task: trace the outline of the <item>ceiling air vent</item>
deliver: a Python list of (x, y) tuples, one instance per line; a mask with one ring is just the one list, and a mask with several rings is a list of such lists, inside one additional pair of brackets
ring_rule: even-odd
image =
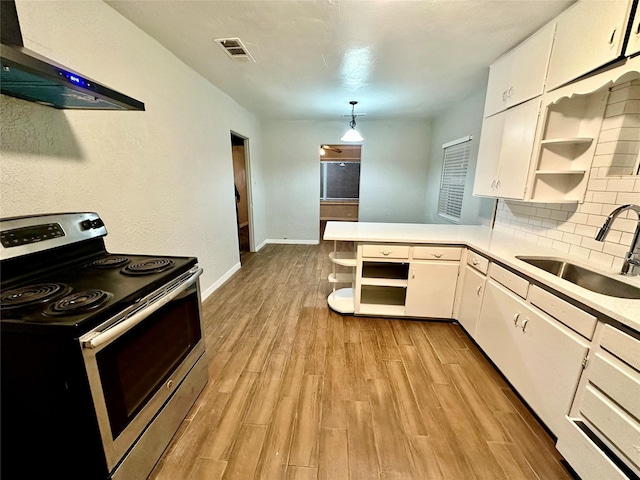
[(255, 62), (254, 58), (248, 51), (242, 42), (239, 38), (223, 38), (221, 39), (215, 39), (214, 41), (223, 48), (229, 57), (235, 60), (246, 61), (250, 60)]

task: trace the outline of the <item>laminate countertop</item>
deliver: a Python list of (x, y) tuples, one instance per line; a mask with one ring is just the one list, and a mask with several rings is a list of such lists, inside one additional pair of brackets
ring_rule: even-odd
[(560, 251), (541, 246), (526, 240), (482, 226), (429, 224), (384, 223), (362, 222), (342, 222), (328, 221), (324, 233), (323, 240), (349, 241), (367, 243), (433, 244), (466, 246), (515, 271), (568, 297), (601, 314), (640, 332), (640, 299), (624, 299), (592, 292), (520, 260), (515, 256), (542, 256), (562, 259), (640, 288), (640, 276), (630, 277), (620, 275), (616, 269), (606, 268)]

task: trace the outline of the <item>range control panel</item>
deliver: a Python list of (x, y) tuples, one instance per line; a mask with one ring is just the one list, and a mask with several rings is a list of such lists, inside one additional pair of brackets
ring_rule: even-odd
[(13, 229), (0, 232), (0, 243), (6, 248), (14, 247), (43, 241), (65, 236), (64, 231), (59, 223), (51, 223), (40, 225)]

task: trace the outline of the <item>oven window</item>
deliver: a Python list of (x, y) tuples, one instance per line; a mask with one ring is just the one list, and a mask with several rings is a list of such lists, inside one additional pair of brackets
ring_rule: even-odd
[(98, 353), (96, 357), (112, 433), (114, 439), (119, 435), (153, 395), (168, 379), (201, 338), (197, 292), (194, 286), (191, 293), (185, 293), (183, 297), (176, 299), (148, 317)]

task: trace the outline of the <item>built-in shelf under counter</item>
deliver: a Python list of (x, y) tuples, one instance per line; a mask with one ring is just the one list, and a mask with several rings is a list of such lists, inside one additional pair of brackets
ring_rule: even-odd
[(516, 240), (514, 236), (482, 226), (427, 224), (379, 223), (365, 222), (335, 222), (329, 221), (326, 227), (323, 240), (331, 240), (373, 244), (378, 243), (411, 245), (432, 244), (465, 246), (476, 251), (534, 281), (570, 298), (602, 315), (619, 322), (635, 330), (640, 332), (640, 300), (624, 299), (594, 293), (519, 260), (515, 256), (550, 256), (568, 259), (575, 263), (612, 276), (619, 280), (640, 288), (640, 277), (627, 277), (620, 275), (612, 268), (606, 269), (601, 266), (550, 248), (540, 246), (520, 238)]

